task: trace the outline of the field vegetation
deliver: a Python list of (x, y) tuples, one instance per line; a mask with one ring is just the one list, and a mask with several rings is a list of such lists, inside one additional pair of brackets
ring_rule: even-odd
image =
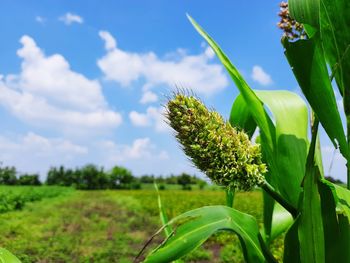
[[(9, 186), (1, 186), (0, 194), (5, 195), (9, 193), (20, 193), (23, 197), (32, 193), (44, 193), (48, 195), (41, 195), (40, 201), (28, 200), (25, 206), (19, 210), (0, 214), (0, 247), (5, 247), (14, 254), (23, 262), (132, 262), (149, 238), (161, 225), (156, 191), (152, 189), (148, 190), (111, 190), (81, 191), (66, 187), (46, 186), (35, 187)], [(181, 190), (166, 190), (159, 192), (166, 212), (169, 217), (173, 217), (191, 209), (198, 208), (207, 205), (216, 205), (225, 204), (225, 192), (221, 189), (184, 191), (181, 185), (172, 185)], [(239, 241), (233, 234), (219, 233), (211, 238), (202, 246), (184, 258), (182, 262), (244, 262), (240, 249)], [(235, 206), (241, 210), (254, 215), (262, 222), (262, 203), (261, 192), (257, 190), (249, 193), (236, 193)], [(281, 244), (276, 244), (274, 253), (279, 254)], [(152, 243), (151, 248), (159, 243), (161, 239), (159, 238)], [(53, 199), (48, 197), (53, 197), (50, 193), (57, 193)]]
[[(0, 182), (11, 186), (1, 187), (4, 213), (0, 214), (0, 246), (8, 249), (23, 262), (145, 262), (149, 263), (170, 262), (286, 262), (350, 262), (350, 70), (350, 11), (349, 2), (344, 0), (292, 0), (281, 3), (279, 27), (283, 30), (282, 43), (287, 59), (306, 100), (296, 93), (285, 90), (253, 90), (217, 43), (192, 17), (188, 16), (191, 23), (212, 49), (232, 78), (239, 92), (233, 104), (228, 122), (219, 113), (206, 107), (200, 99), (190, 92), (179, 90), (170, 97), (165, 107), (165, 115), (187, 157), (219, 187), (205, 190), (205, 182), (185, 173), (168, 179), (149, 177), (136, 178), (127, 169), (117, 166), (108, 171), (93, 165), (75, 169), (51, 168), (45, 184), (71, 188), (59, 188), (43, 187), (37, 190), (34, 185), (42, 184), (35, 174), (13, 175), (14, 169), (6, 167), (0, 173)], [(325, 177), (318, 131), (321, 126), (347, 163), (346, 189)], [(18, 263), (18, 259), (6, 250), (0, 247), (0, 261)], [(143, 184), (150, 185), (146, 180), (159, 181), (159, 190), (141, 190)], [(180, 185), (180, 190), (166, 190), (168, 185)], [(337, 93), (342, 97), (343, 107), (338, 107)], [(13, 185), (33, 185), (29, 188), (14, 187)], [(346, 117), (346, 129), (342, 120), (342, 116)], [(195, 183), (199, 189), (192, 190)], [(254, 132), (260, 133), (255, 139)]]

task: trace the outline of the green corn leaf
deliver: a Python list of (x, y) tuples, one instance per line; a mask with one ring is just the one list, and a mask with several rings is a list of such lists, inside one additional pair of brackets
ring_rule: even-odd
[(347, 189), (341, 186), (331, 183), (324, 179), (323, 178), (322, 183), (328, 186), (331, 190), (333, 194), (337, 208), (337, 212), (338, 214), (342, 214), (347, 217), (350, 222), (350, 190)]
[(271, 242), (273, 240), (285, 232), (293, 223), (293, 218), (289, 212), (285, 209), (278, 203), (274, 201), (274, 207), (272, 221), (272, 227), (270, 237), (269, 236)]
[(350, 114), (350, 2), (346, 0), (320, 0), (320, 29), (322, 42), (328, 62), (332, 71), (332, 75), (334, 75), (339, 89), (342, 94), (345, 94), (344, 99), (344, 108), (347, 116)]
[[(334, 76), (339, 90), (343, 97), (344, 110), (348, 124), (348, 129), (349, 131), (350, 111), (350, 26), (350, 2), (345, 0), (320, 0), (321, 4), (320, 13), (320, 27), (321, 37), (327, 60), (332, 71), (332, 76)], [(350, 189), (350, 176), (348, 172), (347, 184)], [(349, 164), (350, 160), (350, 155), (345, 156), (343, 153)], [(349, 134), (348, 139), (349, 141)]]
[(206, 40), (218, 57), (226, 69), (238, 88), (246, 103), (248, 103), (251, 109), (251, 113), (259, 127), (262, 131), (262, 137), (266, 137), (265, 140), (267, 144), (267, 149), (265, 150), (272, 152), (274, 140), (273, 141), (275, 130), (273, 124), (271, 120), (265, 110), (262, 103), (258, 98), (254, 92), (248, 85), (236, 68), (217, 44), (200, 26), (195, 20), (188, 15), (188, 18), (192, 24), (202, 37)]
[[(267, 220), (271, 220), (269, 232), (266, 231), (266, 227), (264, 228), (260, 231), (262, 236), (265, 241), (265, 243), (269, 244), (275, 239), (285, 232), (290, 228), (294, 221), (293, 218), (289, 212), (285, 209), (278, 203), (276, 202), (272, 202), (273, 206), (271, 214), (271, 219)], [(271, 203), (266, 203), (269, 204)]]
[[(339, 239), (336, 241), (342, 244), (338, 247), (342, 260), (342, 262), (350, 262), (350, 253), (349, 249), (350, 245), (350, 228), (349, 219), (348, 217), (343, 215), (344, 214), (340, 214), (338, 215), (339, 229), (339, 234), (340, 232)], [(330, 260), (329, 262), (335, 262)], [(335, 246), (335, 244), (332, 245)]]
[(300, 208), (299, 207), (300, 214), (298, 230), (298, 233), (300, 245), (300, 257), (302, 262), (318, 262), (320, 263), (325, 262), (325, 256), (324, 235), (321, 205), (321, 199), (318, 188), (318, 183), (321, 177), (319, 170), (315, 163), (315, 153), (317, 138), (318, 120), (315, 116), (314, 126), (312, 129), (312, 139), (307, 159), (306, 171), (303, 183), (303, 190)]
[[(268, 181), (270, 181), (289, 202), (297, 206), (301, 189), (300, 185), (305, 173), (305, 166), (308, 143), (307, 134), (307, 126), (308, 122), (307, 107), (301, 98), (297, 95), (288, 91), (255, 91), (257, 96), (272, 113), (275, 120), (274, 144), (275, 146), (271, 155), (265, 155), (266, 162), (269, 164), (270, 173), (266, 176)], [(232, 125), (244, 123), (250, 123), (243, 119), (245, 117), (250, 118), (249, 114), (243, 111), (251, 112), (250, 108), (246, 106), (248, 104), (238, 96), (232, 107), (230, 121)], [(265, 152), (265, 142), (262, 136), (261, 141), (263, 152)], [(254, 120), (260, 117), (254, 115)], [(241, 113), (237, 115), (236, 110)], [(285, 179), (290, 177), (290, 181)], [(269, 174), (272, 177), (268, 179)]]
[(338, 185), (334, 184), (333, 184), (337, 198), (337, 205), (340, 213), (341, 213), (345, 216), (350, 220), (350, 191), (347, 189)]
[(268, 194), (264, 191), (263, 192), (262, 191), (264, 204), (263, 209), (263, 222), (264, 226), (262, 230), (261, 231), (263, 237), (267, 244), (271, 244), (270, 243), (274, 238), (273, 236), (272, 238), (273, 218), (275, 203), (276, 203), (274, 199)]
[(303, 100), (296, 94), (288, 91), (255, 91), (258, 97), (271, 112), (275, 121), (276, 133), (275, 141), (274, 158), (278, 168), (277, 173), (273, 173), (272, 183), (275, 182), (280, 193), (284, 197), (292, 204), (297, 206), (301, 189), (300, 185), (305, 173), (306, 156), (308, 147), (308, 139), (307, 135), (308, 117), (307, 107)]
[[(255, 121), (251, 114), (249, 109), (246, 104), (244, 98), (241, 96), (237, 96), (232, 106), (229, 121), (231, 125), (245, 131), (251, 139), (255, 131), (257, 126)], [(262, 232), (265, 242), (269, 243), (271, 239), (272, 220), (275, 200), (271, 197), (264, 191), (262, 191), (264, 203), (263, 210), (263, 218), (264, 228)], [(271, 185), (271, 180), (272, 176), (269, 170), (265, 177)], [(260, 136), (259, 139), (260, 142)]]
[[(248, 85), (236, 68), (213, 39), (189, 16), (189, 19), (193, 25), (200, 34), (208, 43), (212, 48), (232, 78), (245, 102), (249, 107), (250, 113), (259, 128), (261, 132), (261, 143), (263, 146), (263, 151), (268, 162), (270, 171), (273, 176), (272, 183), (289, 202), (294, 205), (297, 204), (300, 191), (300, 187), (295, 185), (299, 184), (298, 180), (305, 173), (294, 175), (292, 176), (298, 179), (288, 180), (277, 177), (280, 176), (278, 170), (281, 169), (288, 171), (285, 167), (279, 166), (275, 163), (275, 152), (277, 148), (281, 147), (281, 152), (285, 150), (288, 157), (303, 159), (303, 155), (306, 156), (307, 144), (304, 137), (300, 138), (292, 133), (281, 134), (277, 141), (276, 138), (276, 130), (262, 102), (255, 93)], [(285, 128), (292, 129), (299, 126), (301, 122), (307, 121), (307, 111), (305, 111), (306, 115), (302, 115), (300, 120), (295, 123), (289, 119), (290, 126), (284, 123), (280, 127), (280, 131)], [(272, 108), (278, 108), (279, 105), (282, 109), (283, 104), (273, 102), (274, 100), (262, 92), (261, 95), (270, 102)], [(301, 161), (296, 168), (304, 169), (304, 163)], [(287, 160), (284, 155), (280, 157), (281, 163), (286, 162)], [(289, 112), (289, 114), (294, 120), (297, 114)], [(284, 101), (285, 96), (286, 92), (281, 92), (281, 96)], [(296, 131), (298, 135), (302, 135), (301, 128)], [(283, 146), (288, 144), (288, 147), (292, 145), (291, 150)], [(287, 113), (287, 109), (283, 114), (279, 114), (275, 118)], [(289, 154), (295, 152), (299, 153), (296, 155)], [(297, 157), (300, 153), (302, 157)], [(291, 186), (285, 182), (290, 182)], [(288, 106), (290, 106), (290, 102), (288, 101)], [(305, 125), (301, 125), (301, 127), (306, 127)], [(283, 177), (287, 177), (284, 173)]]
[(257, 223), (254, 217), (248, 215), (226, 206), (207, 206), (187, 212), (169, 221), (169, 224), (174, 226), (174, 234), (169, 237), (165, 242), (148, 255), (144, 262), (154, 262), (158, 263), (165, 262), (169, 262), (180, 258), (192, 251), (206, 241), (211, 235), (220, 230), (232, 231), (237, 234), (240, 238), (246, 262), (265, 262), (266, 260), (261, 245), (261, 238)]
[(0, 248), (0, 263), (21, 263), (21, 261), (15, 256), (10, 252), (7, 250), (3, 248)]
[(160, 195), (158, 188), (158, 186), (156, 182), (154, 182), (154, 186), (157, 194), (158, 202), (159, 213), (162, 225), (163, 226), (165, 226), (164, 229), (165, 236), (168, 237), (172, 231), (171, 227), (168, 224), (167, 226), (168, 220), (168, 218), (166, 213), (163, 207)]
[[(329, 263), (338, 262), (350, 262), (350, 252), (348, 248), (350, 247), (349, 218), (345, 216), (342, 212), (344, 208), (349, 209), (348, 202), (343, 199), (340, 203), (335, 190), (336, 185), (333, 184), (323, 179), (319, 183), (319, 190), (321, 198), (321, 203), (323, 219), (323, 224), (325, 240), (325, 247), (327, 248), (325, 252), (325, 262)], [(339, 195), (349, 195), (350, 192), (346, 189), (343, 188), (345, 192)], [(345, 205), (342, 209), (337, 208), (337, 203), (342, 206)], [(344, 191), (339, 188), (338, 191)], [(349, 200), (349, 196), (345, 198)], [(339, 214), (335, 211), (338, 210)]]
[(299, 263), (301, 262), (300, 257), (300, 243), (298, 235), (299, 219), (301, 218), (297, 217), (294, 222), (293, 224), (288, 230), (284, 239), (284, 248), (283, 259), (283, 263)]
[[(305, 165), (307, 146), (307, 109), (305, 104), (300, 97), (290, 92), (284, 91), (254, 91), (258, 97), (271, 111), (275, 118), (276, 128), (276, 146), (273, 153), (280, 158), (276, 158), (278, 170), (274, 173), (275, 170), (271, 171), (266, 175), (266, 179), (271, 183), (275, 185), (271, 180), (277, 181), (277, 187), (284, 196), (294, 201), (295, 206), (297, 203), (301, 189), (300, 184), (305, 172)], [(256, 125), (248, 107), (242, 96), (238, 96), (232, 106), (230, 117), (230, 123), (234, 126), (240, 127), (246, 131), (249, 130), (251, 134), (255, 131)], [(277, 221), (272, 225), (274, 206), (274, 200), (264, 193), (264, 233), (266, 237), (274, 238), (289, 227), (290, 223), (281, 224)], [(291, 217), (288, 212), (284, 211), (286, 222), (290, 221)], [(286, 182), (286, 178), (291, 178), (290, 183)], [(262, 139), (262, 147), (264, 150), (264, 142)], [(272, 229), (281, 229), (276, 232)], [(267, 158), (267, 162), (269, 163), (269, 158)], [(270, 156), (271, 159), (275, 156)]]
[(283, 44), (285, 48), (285, 54), (293, 70), (295, 76), (306, 98), (317, 115), (322, 125), (336, 148), (339, 143), (340, 151), (346, 159), (348, 155), (348, 149), (345, 135), (339, 112), (338, 110), (334, 93), (329, 77), (322, 47), (319, 38), (319, 34), (315, 34), (313, 38), (306, 40), (301, 40), (292, 43), (285, 39), (284, 38)]
[(300, 217), (297, 217), (293, 224), (288, 230), (285, 237), (284, 244), (284, 249), (283, 262), (286, 263), (299, 263), (301, 262), (300, 255), (300, 244), (298, 234), (299, 221)]
[(319, 16), (320, 4), (320, 0), (289, 0), (288, 2), (289, 6), (289, 10), (292, 17), (296, 20), (301, 23), (312, 25), (313, 27), (318, 28), (319, 26)]
[(238, 96), (233, 103), (230, 115), (229, 121), (231, 125), (245, 131), (248, 135), (250, 139), (251, 138), (255, 131), (257, 126), (256, 123), (245, 102), (245, 100), (242, 96)]

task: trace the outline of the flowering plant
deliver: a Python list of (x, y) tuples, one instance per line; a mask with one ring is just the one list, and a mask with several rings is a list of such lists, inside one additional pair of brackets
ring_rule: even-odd
[[(240, 94), (233, 103), (229, 121), (225, 122), (217, 112), (208, 110), (195, 96), (178, 92), (167, 103), (167, 117), (184, 151), (198, 168), (204, 172), (213, 182), (227, 187), (230, 192), (234, 189), (249, 190), (258, 185), (263, 189), (264, 205), (264, 223), (261, 229), (254, 218), (229, 206), (209, 206), (189, 211), (165, 223), (164, 228), (172, 229), (162, 244), (155, 249), (146, 257), (145, 262), (168, 262), (178, 259), (198, 247), (213, 234), (220, 230), (231, 231), (238, 234), (246, 262), (277, 262), (269, 249), (269, 245), (275, 238), (285, 232), (283, 262), (350, 262), (350, 165), (347, 165), (348, 175), (347, 188), (333, 184), (324, 178), (318, 132), (320, 123), (335, 146), (349, 163), (350, 155), (350, 2), (346, 0), (290, 0), (288, 4), (282, 2), (279, 27), (284, 31), (282, 39), (286, 57), (309, 105), (304, 102), (297, 94), (287, 91), (255, 91), (251, 89), (236, 68), (214, 40), (189, 16), (191, 22), (202, 37), (206, 40), (229, 73), (236, 85)], [(346, 119), (347, 131), (344, 129), (332, 84), (333, 79), (343, 100), (344, 112)], [(249, 141), (258, 127), (260, 146)], [(311, 112), (307, 113), (310, 105)], [(311, 124), (309, 128), (309, 115)]]

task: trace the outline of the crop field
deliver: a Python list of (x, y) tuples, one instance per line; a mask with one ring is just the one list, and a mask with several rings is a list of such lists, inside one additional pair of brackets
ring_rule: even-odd
[[(2, 212), (0, 216), (0, 247), (5, 247), (16, 255), (24, 262), (132, 262), (145, 243), (161, 226), (157, 201), (157, 196), (155, 190), (131, 190), (79, 191), (61, 187), (0, 187), (1, 197), (10, 194), (21, 193), (24, 199), (34, 193), (41, 196), (33, 200), (27, 200), (20, 210), (16, 211)], [(170, 218), (188, 210), (207, 205), (225, 204), (225, 193), (220, 190), (194, 190), (190, 191), (176, 190), (166, 190), (160, 192), (164, 208)], [(195, 251), (184, 258), (182, 262), (243, 262), (243, 258), (238, 240), (233, 234), (218, 233)], [(236, 194), (235, 203), (236, 208), (256, 216), (261, 223), (262, 217), (262, 202), (260, 190), (253, 192)], [(154, 247), (161, 242), (164, 237), (162, 232), (149, 247)], [(279, 257), (280, 251), (279, 244), (274, 244), (274, 253)]]
[(0, 186), (0, 213), (8, 212), (10, 211), (22, 209), (26, 203), (31, 202), (39, 201), (45, 198), (51, 198), (55, 197), (69, 193), (73, 189), (63, 187), (53, 186), (48, 187), (44, 186), (42, 187), (24, 186)]

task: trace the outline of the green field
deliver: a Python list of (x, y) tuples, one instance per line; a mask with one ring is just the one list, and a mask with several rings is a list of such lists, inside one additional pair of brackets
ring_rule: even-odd
[[(67, 188), (60, 188), (61, 194), (57, 194), (53, 197), (48, 195), (35, 202), (27, 201), (21, 210), (3, 213), (0, 214), (0, 247), (4, 247), (16, 254), (23, 262), (131, 262), (151, 235), (160, 227), (156, 192), (152, 190), (98, 191), (77, 191)], [(194, 190), (190, 191), (174, 190), (166, 190), (160, 192), (163, 204), (170, 218), (188, 210), (206, 205), (225, 204), (225, 193), (220, 190)], [(239, 242), (233, 234), (219, 234), (207, 241), (203, 246), (182, 261), (186, 262), (243, 262)], [(261, 195), (259, 191), (248, 193), (237, 193), (235, 201), (236, 208), (256, 216), (260, 223), (262, 219), (261, 202)], [(1, 187), (0, 193), (20, 192), (28, 194), (43, 191), (50, 192), (48, 187), (27, 188)], [(274, 253), (280, 257), (280, 246), (276, 244)], [(157, 237), (154, 246), (162, 240), (163, 236)], [(51, 193), (58, 192), (57, 187), (53, 187)]]

